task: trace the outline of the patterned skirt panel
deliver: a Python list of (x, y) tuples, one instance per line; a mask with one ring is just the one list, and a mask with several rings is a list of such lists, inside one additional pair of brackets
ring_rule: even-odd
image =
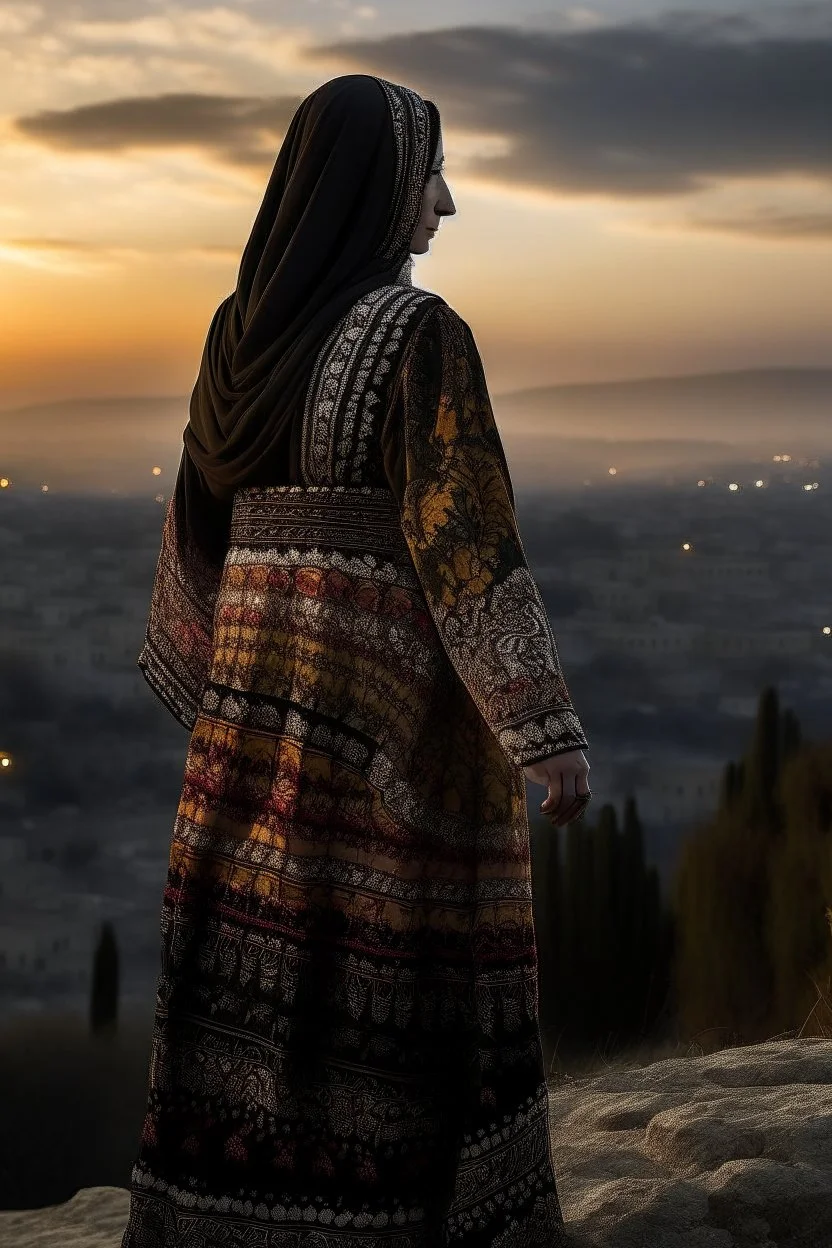
[(509, 762), (444, 653), (405, 543), (394, 498), (381, 486), (269, 486), (238, 491), (230, 544), (214, 614), (213, 659), (187, 752), (161, 917), (162, 945), (147, 1102), (122, 1248), (440, 1248), (550, 1248), (565, 1241), (550, 1151), (547, 1090), (540, 1043), (526, 800), (522, 771)]

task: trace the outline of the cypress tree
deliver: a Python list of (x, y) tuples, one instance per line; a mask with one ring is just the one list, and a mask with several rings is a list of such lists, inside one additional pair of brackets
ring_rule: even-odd
[(615, 808), (608, 803), (602, 806), (597, 823), (590, 834), (593, 846), (590, 886), (591, 916), (588, 947), (591, 951), (591, 979), (594, 990), (589, 997), (592, 1030), (597, 1037), (603, 1033), (605, 1045), (608, 1031), (620, 1031), (622, 1006), (622, 987), (619, 976), (619, 930), (616, 922), (619, 888), (619, 841)]
[(750, 1043), (803, 1024), (817, 996), (814, 980), (832, 976), (832, 954), (825, 929), (824, 910), (832, 894), (831, 836), (819, 830), (832, 822), (831, 748), (814, 753), (803, 741), (799, 721), (791, 709), (780, 714), (775, 688), (767, 687), (761, 695), (751, 745), (740, 763), (725, 770), (725, 796), (739, 783), (738, 799), (721, 806), (713, 820), (685, 844), (676, 878), (677, 953), (675, 983), (680, 1021), (689, 1032), (719, 1026)]
[[(554, 972), (548, 979), (558, 985), (547, 1018), (549, 1035), (557, 1030), (561, 1053), (581, 1054), (599, 1046), (619, 1048), (649, 1029), (660, 1008), (668, 1008), (675, 929), (672, 915), (663, 908), (658, 871), (645, 865), (643, 833), (634, 797), (626, 798), (622, 830), (619, 834), (615, 806), (603, 805), (595, 825), (584, 820), (568, 825), (564, 832), (565, 852), (562, 861), (554, 838), (539, 859), (548, 862), (548, 904), (555, 907), (559, 921), (552, 926), (549, 954)], [(539, 846), (542, 828), (534, 843)]]
[(562, 961), (563, 917), (561, 913), (563, 902), (562, 873), (560, 845), (561, 841), (560, 830), (550, 826), (547, 828), (549, 849), (547, 868), (547, 894), (551, 911), (549, 927), (549, 983), (550, 999), (546, 1017), (547, 1023), (553, 1024), (558, 1022), (562, 1016), (559, 1006), (563, 987), (560, 972)]
[(119, 971), (118, 953), (113, 925), (106, 920), (100, 927), (99, 938), (94, 957), (90, 1007), (90, 1018), (91, 1028), (94, 1033), (113, 1029), (116, 1025), (118, 1001)]
[(639, 1011), (637, 1022), (639, 1029), (648, 1030), (661, 1002), (666, 986), (663, 974), (662, 957), (663, 918), (660, 881), (656, 866), (645, 869), (643, 880), (643, 961), (635, 1000)]
[[(828, 985), (832, 976), (832, 944), (826, 915), (832, 896), (832, 744), (805, 746), (792, 754), (782, 771), (781, 795), (786, 816), (784, 835), (770, 848), (768, 949), (773, 971), (772, 1034), (801, 1027), (817, 1004), (817, 985)], [(815, 1009), (807, 1034), (817, 1036), (818, 1013)]]
[(777, 803), (776, 792), (781, 760), (781, 729), (778, 694), (773, 686), (767, 686), (760, 695), (751, 746), (746, 756), (743, 789), (744, 814), (748, 824), (755, 823), (759, 831), (774, 833), (781, 825)]
[(650, 947), (647, 928), (644, 841), (642, 828), (637, 811), (635, 797), (629, 796), (625, 803), (621, 851), (622, 859), (618, 941), (622, 959), (621, 978), (626, 998), (624, 1010), (624, 1022), (629, 1035), (637, 1034), (642, 1022), (641, 995), (649, 974), (653, 951)]
[(735, 762), (731, 761), (725, 767), (722, 775), (718, 805), (720, 810), (728, 810), (738, 794), (740, 787), (740, 776)]
[(560, 940), (560, 971), (559, 980), (562, 990), (562, 1025), (568, 1028), (570, 1042), (574, 1043), (585, 1036), (586, 1003), (586, 985), (589, 974), (589, 965), (585, 940), (586, 919), (589, 891), (587, 887), (585, 865), (590, 841), (585, 819), (577, 823), (567, 824), (565, 831), (566, 852), (561, 904), (562, 922)]
[(722, 827), (729, 817), (724, 816), (709, 826), (704, 825), (683, 839), (673, 883), (674, 904), (679, 938), (674, 972), (675, 992), (679, 1009), (678, 1021), (682, 1033), (692, 1038), (708, 1028), (727, 1026), (732, 987), (736, 970), (734, 951), (728, 938), (730, 908), (735, 904), (724, 849), (726, 837)]
[(784, 712), (781, 723), (780, 747), (781, 755), (781, 760), (783, 764), (794, 754), (799, 750), (803, 740), (800, 723), (795, 713), (789, 708)]
[(557, 831), (545, 818), (537, 817), (530, 825), (530, 842), (532, 866), (533, 900), (533, 912), (537, 950), (539, 1010), (541, 1024), (546, 1026), (556, 993), (554, 955), (554, 948), (556, 941), (556, 929), (559, 922), (557, 895), (552, 896), (550, 862), (557, 854)]

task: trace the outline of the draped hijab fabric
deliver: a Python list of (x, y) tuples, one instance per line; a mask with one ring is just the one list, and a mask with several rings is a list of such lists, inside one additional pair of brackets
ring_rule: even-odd
[(240, 263), (236, 287), (218, 306), (211, 322), (193, 392), (173, 501), (179, 559), (184, 566), (191, 558), (218, 572), (225, 554), (234, 493), (240, 487), (294, 482), (293, 473), (306, 389), (316, 356), (333, 328), (363, 294), (397, 280), (410, 262), (409, 244), (420, 217), (423, 192), (438, 143), (439, 115), (436, 106), (410, 89), (372, 75), (352, 74), (331, 79), (310, 94), (298, 108), (286, 133)]

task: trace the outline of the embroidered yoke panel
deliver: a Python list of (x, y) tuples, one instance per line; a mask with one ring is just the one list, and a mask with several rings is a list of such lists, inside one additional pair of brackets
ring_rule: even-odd
[(301, 441), (301, 479), (305, 485), (361, 485), (385, 481), (380, 434), (385, 415), (385, 405), (397, 362), (409, 341), (415, 324), (442, 300), (436, 295), (407, 285), (393, 284), (375, 289), (361, 298), (335, 327), (318, 355), (307, 392)]

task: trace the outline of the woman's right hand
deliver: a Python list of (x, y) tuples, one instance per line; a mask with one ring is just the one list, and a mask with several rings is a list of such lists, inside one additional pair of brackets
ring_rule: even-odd
[(557, 827), (564, 826), (582, 815), (586, 807), (589, 793), (588, 776), (590, 766), (582, 750), (577, 749), (553, 755), (525, 766), (523, 770), (528, 780), (548, 787), (548, 795), (540, 808), (540, 812), (549, 816)]

